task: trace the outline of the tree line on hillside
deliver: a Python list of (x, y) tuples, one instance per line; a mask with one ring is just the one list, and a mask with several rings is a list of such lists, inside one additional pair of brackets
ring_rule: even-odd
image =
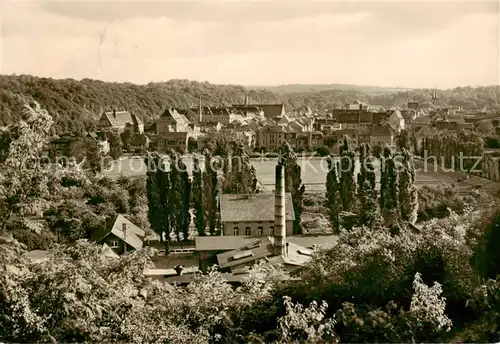
[[(166, 107), (186, 107), (197, 105), (201, 96), (203, 104), (212, 105), (228, 105), (236, 103), (243, 103), (246, 89), (242, 86), (230, 85), (216, 85), (208, 83), (185, 80), (172, 80), (165, 82), (137, 85), (130, 83), (117, 83), (86, 79), (81, 80), (42, 78), (29, 75), (0, 75), (0, 83), (4, 86), (0, 91), (0, 125), (7, 125), (17, 122), (19, 110), (25, 102), (37, 101), (54, 119), (53, 133), (61, 134), (72, 133), (81, 133), (93, 129), (96, 121), (103, 111), (113, 109), (126, 109), (136, 114), (146, 122), (157, 118)], [(385, 107), (405, 105), (409, 98), (408, 92), (384, 93), (378, 94), (371, 91), (363, 92), (350, 89), (344, 90), (340, 89), (315, 92), (278, 94), (262, 89), (252, 89), (247, 91), (251, 103), (270, 103), (283, 102), (288, 111), (309, 107), (316, 109), (332, 109), (359, 100), (375, 105), (381, 105)], [(449, 105), (473, 109), (487, 107), (498, 110), (499, 87), (464, 87), (440, 91), (440, 106)], [(434, 107), (430, 101), (432, 89), (413, 90), (413, 98), (425, 107)]]
[[(399, 222), (414, 224), (417, 219), (418, 208), (417, 193), (415, 185), (415, 170), (411, 153), (403, 147), (399, 153), (393, 153), (388, 147), (384, 148), (383, 153), (379, 158), (380, 188), (378, 193), (376, 189), (375, 158), (372, 154), (370, 146), (362, 143), (358, 148), (359, 156), (357, 157), (353, 146), (346, 136), (340, 148), (340, 156), (338, 161), (332, 156), (328, 159), (329, 169), (326, 179), (326, 190), (327, 206), (333, 230), (338, 233), (342, 225), (341, 213), (352, 213), (358, 216), (358, 224), (369, 228), (395, 225)], [(356, 161), (359, 161), (359, 170), (356, 174)]]
[[(371, 105), (378, 105), (388, 108), (395, 106), (403, 107), (410, 101), (414, 101), (418, 102), (421, 108), (428, 108), (433, 109), (437, 107), (432, 101), (433, 89), (419, 89), (408, 91), (396, 91), (392, 92), (378, 91), (362, 91), (358, 89), (345, 90), (339, 89), (334, 90), (326, 90), (315, 92), (298, 92), (282, 94), (281, 99), (291, 109), (298, 109), (302, 107), (307, 106), (313, 109), (331, 109), (341, 107), (356, 100), (359, 100)], [(438, 101), (437, 106), (441, 107), (454, 106), (459, 106), (467, 110), (477, 110), (486, 107), (491, 110), (496, 111), (500, 111), (500, 86), (482, 86), (480, 87), (459, 87), (452, 89), (442, 90), (438, 90)]]
[[(103, 111), (114, 109), (126, 109), (136, 114), (146, 122), (158, 117), (166, 107), (189, 107), (198, 104), (201, 96), (203, 104), (212, 105), (227, 105), (244, 102), (245, 88), (241, 86), (231, 85), (216, 85), (205, 82), (200, 82), (185, 80), (171, 80), (166, 82), (137, 85), (130, 83), (117, 83), (86, 79), (78, 81), (73, 79), (63, 79), (41, 78), (29, 75), (12, 76), (1, 75), (0, 82), (3, 86), (0, 92), (0, 125), (7, 125), (18, 121), (17, 112), (20, 97), (24, 101), (37, 101), (54, 119), (54, 132), (59, 134), (81, 132), (92, 129), (96, 121)], [(278, 97), (271, 92), (260, 90), (254, 90), (247, 92), (250, 99), (256, 103), (274, 103), (279, 101)]]

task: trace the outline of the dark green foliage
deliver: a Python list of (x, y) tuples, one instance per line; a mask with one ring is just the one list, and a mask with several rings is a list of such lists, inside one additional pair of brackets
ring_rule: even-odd
[(398, 163), (395, 159), (389, 148), (385, 148), (381, 163), (380, 200), (380, 209), (385, 219), (391, 222), (398, 218), (400, 214), (399, 207), (399, 197), (398, 174)]
[(401, 130), (401, 132), (399, 132), (396, 138), (396, 145), (399, 151), (404, 149), (409, 150), (413, 147), (411, 147), (410, 137), (408, 131), (404, 130)]
[(195, 227), (197, 230), (199, 236), (203, 236), (206, 235), (205, 206), (205, 195), (204, 172), (201, 168), (199, 158), (195, 156), (194, 159), (193, 175), (192, 194), (191, 200), (192, 206), (194, 213), (194, 217)]
[(474, 255), (472, 259), (474, 265), (477, 271), (485, 278), (496, 278), (500, 273), (500, 211), (496, 208), (490, 216), (478, 225), (477, 232), (480, 236), (477, 240), (477, 244), (474, 250)]
[(215, 235), (218, 227), (219, 219), (218, 194), (219, 196), (219, 179), (217, 171), (220, 167), (215, 160), (211, 163), (213, 155), (207, 150), (205, 153), (205, 163), (207, 173), (204, 174), (204, 184), (206, 188), (205, 195), (205, 216), (207, 223), (210, 235)]
[(224, 166), (228, 168), (224, 172), (224, 180), (223, 193), (247, 194), (254, 193), (256, 190), (257, 181), (255, 168), (252, 164), (248, 155), (245, 151), (242, 143), (233, 141), (228, 149), (229, 153), (225, 160)]
[(360, 197), (359, 202), (360, 206), (359, 209), (360, 224), (365, 226), (369, 228), (379, 227), (382, 222), (380, 213), (377, 202), (377, 194), (371, 183), (367, 179), (359, 188), (359, 193)]
[(376, 177), (374, 163), (374, 159), (371, 153), (371, 147), (367, 144), (361, 144), (359, 151), (359, 158), (360, 168), (357, 179), (358, 185), (360, 188), (366, 180), (370, 184), (371, 189), (375, 190), (376, 184)]
[(115, 160), (121, 157), (122, 153), (122, 149), (123, 145), (119, 134), (115, 132), (111, 131), (107, 132), (107, 138), (109, 142), (110, 150), (109, 155)]
[(456, 342), (471, 343), (498, 343), (500, 340), (500, 279), (498, 276), (496, 279), (490, 279), (476, 289), (470, 303), (471, 306), (478, 316), (478, 319), (470, 324), (458, 334)]
[(303, 196), (305, 191), (305, 187), (302, 183), (301, 176), (301, 168), (297, 161), (297, 155), (286, 141), (280, 148), (279, 163), (282, 163), (285, 167), (285, 191), (291, 193), (295, 216), (295, 220), (293, 225), (294, 229), (294, 234), (302, 234), (301, 216), (303, 209)]
[(444, 186), (439, 185), (435, 186), (425, 185), (418, 190), (418, 221), (425, 221), (434, 218), (443, 218), (449, 215), (451, 210), (456, 213), (462, 214), (466, 206), (476, 206), (481, 202), (489, 203), (489, 196), (472, 190), (469, 195), (464, 197), (460, 195), (458, 189), (452, 185)]
[(330, 153), (330, 151), (328, 147), (324, 146), (316, 149), (316, 152), (319, 156), (324, 157), (329, 155)]
[(146, 182), (148, 205), (148, 217), (152, 230), (160, 236), (160, 240), (162, 241), (165, 233), (168, 242), (170, 238), (170, 219), (168, 215), (169, 213), (170, 201), (168, 195), (170, 188), (170, 175), (160, 157), (156, 155), (148, 155), (145, 159), (145, 163), (147, 167), (147, 182)]
[(197, 150), (197, 141), (193, 137), (189, 137), (187, 146), (188, 152), (188, 153), (192, 153)]
[[(421, 157), (427, 160), (427, 169), (431, 171), (436, 163), (440, 168), (444, 164), (445, 167), (465, 172), (479, 173), (477, 170), (481, 170), (481, 164), (476, 165), (477, 159), (474, 157), (482, 157), (484, 153), (484, 141), (478, 133), (465, 131), (462, 131), (457, 134), (440, 134), (437, 136), (424, 138), (421, 151)], [(471, 171), (473, 168), (477, 171)]]
[[(0, 82), (4, 87), (0, 90), (0, 126), (9, 124), (17, 121), (17, 105), (19, 97), (36, 100), (55, 118), (55, 130), (58, 134), (69, 132), (83, 132), (91, 129), (96, 119), (101, 115), (104, 110), (117, 109), (127, 109), (142, 118), (144, 122), (148, 122), (159, 116), (165, 107), (188, 107), (198, 103), (200, 94), (204, 104), (219, 105), (221, 101), (228, 105), (243, 102), (245, 90), (242, 86), (228, 85), (216, 85), (205, 82), (200, 82), (184, 80), (174, 80), (158, 83), (150, 83), (146, 85), (136, 85), (129, 83), (114, 83), (88, 79), (78, 81), (71, 79), (58, 80), (50, 78), (40, 78), (29, 75), (13, 76), (1, 75)], [(279, 98), (270, 92), (261, 90), (251, 90), (248, 95), (252, 100), (259, 103), (274, 103), (279, 102)]]
[(401, 218), (405, 222), (415, 223), (417, 219), (418, 209), (418, 202), (417, 191), (415, 185), (415, 170), (412, 156), (406, 148), (402, 148), (402, 169), (399, 174), (399, 181), (398, 185), (399, 193), (399, 203)]
[(177, 237), (177, 240), (180, 241), (179, 235), (182, 231), (183, 236), (183, 240), (188, 240), (189, 232), (189, 225), (191, 221), (190, 206), (191, 184), (187, 168), (179, 154), (173, 153), (170, 157), (170, 161), (171, 191), (169, 195), (171, 200), (173, 215), (171, 223), (174, 231)]
[(340, 192), (340, 182), (338, 176), (338, 162), (334, 160), (334, 156), (330, 156), (328, 160), (328, 171), (326, 179), (326, 191), (327, 205), (328, 212), (333, 229), (336, 234), (340, 228), (340, 214), (342, 207)]
[(490, 136), (486, 138), (486, 147), (489, 148), (496, 149), (500, 148), (500, 141), (498, 137), (492, 137)]
[(356, 197), (356, 191), (355, 164), (356, 159), (354, 149), (346, 136), (340, 149), (340, 167), (339, 172), (340, 186), (341, 190), (340, 194), (342, 205), (342, 210), (350, 212), (357, 210)]

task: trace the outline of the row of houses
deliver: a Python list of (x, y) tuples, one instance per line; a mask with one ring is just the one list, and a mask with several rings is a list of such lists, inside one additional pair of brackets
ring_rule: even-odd
[(420, 109), (418, 103), (410, 101), (404, 109), (397, 108), (385, 109), (357, 101), (338, 109), (332, 109), (320, 116), (309, 109), (302, 109), (290, 114), (285, 113), (284, 104), (249, 104), (246, 96), (245, 104), (226, 106), (205, 106), (201, 104), (188, 108), (167, 107), (155, 121), (145, 126), (141, 119), (127, 111), (110, 111), (103, 113), (97, 124), (97, 131), (114, 130), (120, 132), (128, 131), (126, 146), (129, 151), (140, 152), (148, 149), (162, 152), (171, 149), (182, 151), (188, 151), (190, 140), (196, 148), (201, 149), (205, 140), (211, 137), (213, 132), (226, 132), (242, 140), (248, 148), (271, 152), (276, 150), (285, 141), (296, 149), (312, 150), (322, 147), (333, 147), (342, 135), (346, 135), (356, 142), (365, 142), (374, 145), (394, 145), (396, 134), (405, 129), (419, 136), (428, 131), (436, 131), (474, 129), (475, 124), (481, 116), (469, 113), (463, 113), (455, 109), (442, 109), (434, 110)]

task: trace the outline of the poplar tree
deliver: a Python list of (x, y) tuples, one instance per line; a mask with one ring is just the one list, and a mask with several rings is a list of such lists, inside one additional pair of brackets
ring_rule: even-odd
[(241, 142), (234, 141), (232, 143), (232, 147), (230, 155), (226, 160), (228, 164), (228, 168), (225, 172), (224, 191), (226, 193), (242, 193), (246, 194), (255, 192), (257, 183), (256, 172), (250, 160), (250, 158), (246, 152)]
[(205, 189), (204, 182), (204, 173), (201, 169), (200, 160), (196, 155), (193, 160), (193, 173), (192, 196), (191, 198), (194, 215), (194, 219), (195, 227), (198, 233), (198, 236), (205, 236), (206, 225), (205, 218), (205, 200), (206, 198), (204, 194)]
[(361, 144), (359, 151), (359, 157), (360, 169), (358, 175), (358, 197), (360, 222), (361, 224), (371, 228), (376, 224), (380, 222), (380, 214), (377, 203), (376, 180), (373, 158), (369, 144)]
[(411, 154), (405, 149), (402, 150), (403, 162), (402, 160), (403, 168), (400, 173), (399, 184), (399, 202), (401, 218), (404, 221), (414, 224), (417, 220), (418, 206), (417, 191), (415, 185), (415, 170)]
[(361, 187), (365, 181), (368, 181), (372, 189), (375, 190), (376, 184), (376, 177), (374, 163), (374, 158), (371, 153), (371, 147), (367, 144), (361, 144), (359, 151), (359, 159), (360, 167), (359, 172), (357, 178), (359, 188), (362, 189)]
[(305, 191), (305, 187), (302, 183), (301, 176), (301, 168), (297, 161), (297, 156), (293, 151), (287, 141), (280, 147), (280, 161), (285, 167), (285, 190), (291, 194), (295, 216), (295, 220), (293, 226), (294, 234), (302, 234), (301, 218), (301, 214), (303, 210), (303, 196)]
[(179, 169), (180, 175), (180, 179), (182, 203), (182, 227), (183, 238), (186, 242), (189, 237), (189, 227), (191, 222), (190, 203), (192, 185), (187, 168), (185, 164), (182, 160), (181, 156), (178, 156), (178, 162), (176, 167), (180, 168)]
[(360, 203), (360, 224), (365, 226), (369, 228), (378, 227), (381, 223), (381, 218), (376, 198), (376, 192), (368, 180), (365, 180), (363, 184), (358, 188), (362, 189), (360, 193), (361, 197), (359, 201)]
[(345, 211), (352, 211), (356, 210), (356, 193), (355, 164), (355, 153), (347, 137), (344, 137), (343, 145), (340, 148), (340, 169), (339, 173), (340, 185), (341, 192), (340, 193), (342, 205), (342, 209)]
[(327, 207), (330, 219), (334, 232), (337, 233), (340, 229), (340, 214), (342, 206), (341, 202), (340, 191), (340, 183), (338, 177), (338, 162), (334, 161), (334, 157), (330, 155), (328, 160), (328, 172), (326, 178), (326, 189)]
[(381, 171), (380, 209), (386, 219), (394, 220), (399, 218), (399, 195), (397, 163), (389, 148), (384, 149), (383, 161)]
[(203, 174), (204, 194), (205, 216), (209, 231), (210, 235), (215, 235), (217, 230), (219, 221), (218, 220), (219, 211), (218, 204), (218, 193), (219, 183), (218, 174), (217, 170), (218, 166), (213, 165), (212, 169), (212, 156), (209, 150), (205, 150), (205, 173)]
[(170, 211), (169, 206), (170, 204), (168, 195), (170, 191), (170, 175), (166, 168), (166, 167), (161, 158), (157, 155), (153, 155), (149, 154), (145, 159), (145, 163), (147, 166), (147, 181), (148, 217), (151, 227), (160, 237), (160, 242), (162, 242), (165, 233), (167, 242), (170, 240)]
[(410, 149), (410, 138), (408, 132), (409, 131), (402, 129), (398, 134), (396, 138), (396, 145), (399, 150), (406, 149)]
[(169, 211), (171, 230), (175, 235), (178, 242), (180, 241), (180, 234), (182, 229), (183, 223), (182, 193), (182, 184), (180, 172), (176, 166), (177, 161), (178, 157), (178, 153), (172, 150), (169, 155), (170, 182), (170, 186), (168, 194), (169, 198)]

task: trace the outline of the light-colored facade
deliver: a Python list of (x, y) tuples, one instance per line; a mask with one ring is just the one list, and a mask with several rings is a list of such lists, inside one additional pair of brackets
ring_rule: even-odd
[(295, 132), (289, 132), (284, 128), (278, 125), (272, 125), (270, 126), (266, 126), (260, 129), (257, 134), (256, 147), (262, 148), (269, 152), (276, 151), (284, 142), (288, 142), (292, 147), (295, 146), (296, 134)]
[[(275, 193), (258, 193), (253, 195), (233, 194), (222, 194), (220, 198), (220, 207), (222, 230), (222, 235), (229, 236), (255, 236), (260, 237), (273, 235), (275, 219), (274, 209)], [(293, 222), (295, 218), (292, 200), (290, 193), (286, 193), (285, 198), (286, 220), (286, 231), (287, 235), (293, 235)]]
[(394, 110), (388, 120), (389, 124), (394, 127), (397, 131), (398, 132), (405, 129), (405, 121), (403, 116), (399, 110)]
[(187, 118), (183, 115), (179, 114), (177, 110), (171, 108), (164, 110), (164, 112), (156, 122), (156, 131), (158, 136), (166, 135), (164, 134), (168, 133), (174, 133), (187, 132), (190, 123)]
[[(231, 222), (229, 221), (222, 223), (223, 235), (226, 236), (253, 236), (257, 237), (272, 236), (274, 235), (274, 220), (269, 221), (259, 221), (237, 222)], [(286, 231), (287, 235), (293, 235), (293, 221), (289, 219), (286, 223)]]

